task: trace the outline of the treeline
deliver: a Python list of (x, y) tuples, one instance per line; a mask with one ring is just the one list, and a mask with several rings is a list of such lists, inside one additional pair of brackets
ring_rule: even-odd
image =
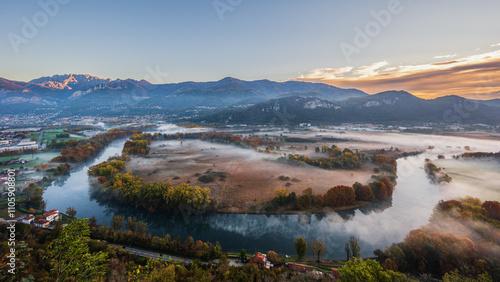
[(295, 192), (292, 192), (286, 187), (274, 190), (275, 197), (266, 208), (269, 211), (282, 207), (294, 210), (307, 210), (311, 208), (320, 209), (327, 207), (333, 208), (345, 206), (355, 205), (361, 202), (368, 202), (378, 200), (386, 200), (392, 196), (394, 189), (394, 184), (389, 178), (384, 178), (379, 181), (372, 182), (368, 185), (363, 185), (357, 181), (353, 186), (338, 185), (331, 188), (324, 194), (314, 194), (312, 188), (308, 188), (302, 191), (302, 195), (297, 196)]
[(66, 132), (62, 133), (56, 134), (56, 138), (69, 138), (70, 136), (70, 134)]
[[(147, 232), (147, 223), (138, 220), (134, 217), (125, 220), (123, 216), (113, 216), (111, 228), (105, 225), (97, 225), (95, 217), (91, 218), (89, 225), (91, 229), (90, 238), (105, 240), (112, 243), (120, 244), (142, 248), (159, 252), (179, 255), (192, 258), (198, 258), (204, 260), (209, 260), (219, 258), (222, 253), (222, 249), (219, 243), (203, 242), (199, 240), (195, 240), (189, 235), (183, 242), (179, 236), (174, 237), (168, 234), (161, 236), (152, 236), (152, 234)], [(124, 227), (129, 230), (123, 230)]]
[(101, 184), (99, 192), (103, 197), (115, 200), (122, 204), (130, 205), (148, 210), (150, 212), (178, 212), (197, 213), (209, 211), (214, 209), (215, 202), (210, 197), (210, 189), (193, 186), (183, 183), (178, 186), (174, 187), (167, 183), (151, 182), (147, 182), (143, 179), (132, 175), (131, 171), (125, 173), (121, 173), (125, 168), (125, 164), (128, 160), (126, 156), (109, 158), (108, 161), (90, 167), (88, 171), (88, 175), (98, 177), (98, 183)]
[(329, 156), (325, 158), (310, 159), (310, 158), (306, 156), (298, 154), (288, 154), (288, 160), (304, 162), (311, 165), (326, 169), (357, 169), (362, 167), (363, 162), (367, 160), (367, 159), (364, 153), (354, 152), (348, 148), (341, 149), (335, 145), (329, 146), (324, 145), (321, 147), (315, 147), (315, 152), (319, 153), (320, 152), (325, 153)]
[(201, 132), (199, 133), (185, 133), (167, 134), (155, 133), (152, 138), (155, 140), (167, 140), (190, 139), (195, 139), (217, 143), (240, 145), (241, 146), (246, 145), (251, 147), (256, 148), (260, 146), (268, 146), (271, 150), (276, 148), (277, 142), (269, 137), (260, 137), (251, 135), (249, 136), (237, 135), (229, 133), (217, 132)]
[[(495, 201), (487, 201), (483, 202), (475, 198), (467, 197), (460, 200), (441, 201), (437, 205), (431, 218), (431, 225), (427, 228), (412, 230), (403, 242), (388, 247), (383, 251), (379, 249), (374, 252), (381, 261), (389, 259), (395, 263), (400, 271), (411, 273), (429, 273), (440, 279), (445, 273), (450, 273), (470, 279), (474, 279), (491, 275), (492, 279), (479, 281), (500, 281), (500, 262), (499, 258), (500, 236), (500, 203)], [(455, 230), (461, 230), (459, 235), (446, 232), (445, 222)], [(437, 231), (433, 231), (433, 224), (444, 227)], [(471, 280), (452, 280), (456, 281), (473, 281)]]
[[(288, 154), (288, 160), (304, 162), (311, 165), (326, 169), (358, 169), (362, 167), (363, 163), (371, 159), (373, 163), (381, 166), (380, 168), (376, 168), (374, 172), (380, 172), (381, 169), (389, 172), (393, 176), (391, 180), (395, 180), (397, 165), (396, 159), (389, 159), (386, 155), (380, 154), (373, 154), (369, 159), (365, 153), (355, 152), (348, 148), (342, 150), (335, 145), (329, 147), (325, 145), (324, 146), (315, 148), (316, 153), (317, 152), (327, 153), (329, 157), (323, 158), (312, 159), (306, 156), (298, 154)], [(283, 157), (279, 158), (283, 160)]]
[(358, 156), (348, 152), (344, 153), (339, 156), (327, 158), (310, 159), (309, 157), (303, 155), (295, 154), (289, 154), (288, 157), (289, 160), (301, 161), (311, 165), (326, 169), (332, 169), (336, 168), (341, 169), (357, 169), (362, 167), (362, 162), (360, 161)]
[(129, 129), (110, 129), (109, 131), (97, 135), (89, 139), (76, 141), (77, 140), (70, 140), (56, 144), (60, 144), (62, 151), (60, 155), (52, 159), (52, 162), (64, 162), (77, 163), (89, 160), (103, 150), (106, 145), (117, 139), (125, 138), (128, 136), (139, 133), (140, 131)]
[(26, 147), (18, 149), (15, 150), (7, 149), (0, 151), (0, 156), (9, 156), (27, 154), (34, 154), (39, 152), (38, 148), (31, 148)]
[(500, 158), (500, 152), (495, 153), (489, 152), (467, 152), (455, 157), (456, 158), (486, 158), (491, 157), (496, 158)]

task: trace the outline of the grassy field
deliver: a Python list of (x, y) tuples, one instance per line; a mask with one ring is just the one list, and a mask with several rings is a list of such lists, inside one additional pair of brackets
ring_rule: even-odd
[(45, 131), (42, 138), (45, 139), (51, 139), (56, 138), (56, 135), (59, 134), (64, 133), (63, 129), (50, 129)]
[[(9, 160), (15, 158), (23, 159), (29, 161), (27, 167), (32, 168), (36, 165), (47, 163), (49, 161), (53, 158), (59, 155), (59, 153), (57, 152), (45, 152), (43, 153), (38, 153), (33, 155), (31, 154), (16, 155), (10, 156), (4, 156), (0, 157), (0, 161), (4, 161)], [(26, 165), (19, 164), (19, 165), (4, 166), (2, 169), (14, 167), (12, 168), (26, 167)], [(37, 159), (33, 161), (33, 157)]]

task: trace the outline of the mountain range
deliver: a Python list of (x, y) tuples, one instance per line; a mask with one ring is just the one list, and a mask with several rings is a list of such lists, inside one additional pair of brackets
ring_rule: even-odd
[(161, 84), (152, 84), (145, 80), (122, 79), (104, 79), (86, 74), (67, 74), (39, 78), (26, 82), (17, 81), (0, 78), (0, 104), (2, 108), (1, 114), (56, 113), (60, 116), (83, 115), (103, 115), (108, 116), (128, 114), (177, 114), (198, 122), (229, 123), (288, 123), (311, 122), (331, 123), (338, 122), (362, 122), (427, 121), (457, 123), (496, 123), (500, 121), (500, 103), (498, 99), (486, 101), (471, 100), (456, 96), (447, 96), (429, 100), (422, 99), (404, 91), (389, 91), (371, 95), (356, 89), (344, 89), (325, 84), (295, 81), (277, 82), (266, 80), (246, 81), (228, 77), (218, 81), (204, 82), (188, 82)]
[(316, 123), (361, 122), (363, 123), (416, 122), (470, 123), (479, 123), (498, 124), (500, 120), (500, 105), (486, 101), (470, 100), (457, 96), (447, 96), (429, 100), (422, 99), (404, 91), (387, 91), (372, 95), (335, 101), (324, 100), (314, 97), (301, 97), (297, 96), (274, 99), (256, 104), (242, 109), (227, 109), (214, 113), (194, 118), (193, 121), (211, 123), (282, 124), (311, 122)]
[(164, 84), (152, 84), (144, 80), (139, 81), (131, 79), (121, 80), (104, 79), (89, 75), (70, 75), (56, 75), (49, 77), (43, 77), (26, 82), (16, 81), (0, 78), (0, 102), (4, 109), (3, 113), (21, 113), (55, 111), (76, 113), (109, 114), (124, 112), (129, 113), (165, 112), (167, 113), (180, 112), (198, 107), (222, 107), (252, 104), (290, 95), (307, 96), (313, 96), (329, 100), (338, 100), (369, 95), (357, 89), (343, 89), (324, 84), (292, 81), (282, 82), (275, 82), (267, 80), (245, 81), (229, 77), (214, 82), (188, 82)]

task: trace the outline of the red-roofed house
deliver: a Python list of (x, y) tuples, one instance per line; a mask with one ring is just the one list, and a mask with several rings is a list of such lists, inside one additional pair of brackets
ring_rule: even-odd
[(53, 209), (44, 213), (43, 214), (44, 219), (49, 220), (47, 221), (51, 222), (55, 220), (59, 220), (59, 211), (57, 209)]
[(257, 252), (254, 257), (251, 257), (249, 261), (250, 264), (257, 263), (255, 264), (265, 265), (267, 259), (262, 253), (258, 252)]
[(49, 226), (50, 222), (50, 221), (43, 219), (39, 219), (34, 221), (34, 225), (37, 227), (45, 228)]
[(288, 268), (295, 271), (303, 272), (312, 271), (314, 270), (313, 266), (296, 263), (290, 262), (288, 264)]

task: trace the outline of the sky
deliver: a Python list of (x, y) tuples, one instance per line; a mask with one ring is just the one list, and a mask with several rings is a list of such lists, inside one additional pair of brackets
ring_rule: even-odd
[(229, 76), (245, 80), (269, 79), (277, 81), (300, 80), (326, 83), (340, 87), (357, 88), (371, 94), (388, 90), (406, 90), (425, 99), (452, 94), (479, 99), (500, 98), (500, 1), (492, 0), (467, 1), (463, 0), (432, 1), (428, 0), (333, 1), (319, 0), (246, 0), (110, 1), (41, 0), (33, 1), (2, 0), (0, 4), (0, 77), (23, 81), (56, 74), (79, 73), (114, 79), (121, 78), (146, 79), (152, 83), (166, 83), (186, 81), (214, 81)]

